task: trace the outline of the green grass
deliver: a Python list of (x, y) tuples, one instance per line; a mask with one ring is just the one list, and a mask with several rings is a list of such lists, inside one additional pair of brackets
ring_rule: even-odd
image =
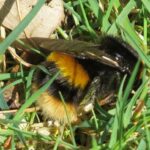
[[(109, 3), (103, 0), (100, 5), (97, 0), (73, 0), (75, 1), (65, 0), (64, 5), (66, 12), (69, 11), (72, 18), (73, 25), (68, 24), (58, 28), (55, 33), (59, 38), (70, 39), (80, 38), (84, 40), (93, 41), (93, 42), (97, 41), (99, 36), (107, 34), (121, 37), (131, 45), (137, 52), (144, 65), (142, 72), (142, 82), (132, 97), (129, 97), (138, 69), (138, 64), (137, 64), (126, 87), (124, 87), (125, 77), (120, 87), (116, 101), (116, 107), (111, 110), (107, 111), (99, 106), (96, 107), (98, 113), (93, 112), (93, 116), (90, 120), (85, 120), (78, 125), (72, 125), (68, 130), (66, 129), (63, 135), (51, 134), (50, 136), (34, 133), (31, 127), (33, 125), (39, 121), (37, 113), (24, 113), (25, 109), (33, 104), (41, 93), (47, 89), (49, 85), (53, 82), (56, 76), (34, 94), (31, 94), (31, 87), (34, 68), (31, 68), (30, 71), (24, 71), (24, 67), (23, 65), (18, 73), (10, 73), (9, 69), (4, 73), (0, 73), (0, 78), (1, 82), (12, 81), (0, 89), (0, 107), (3, 111), (9, 108), (4, 99), (3, 91), (19, 84), (23, 82), (25, 89), (23, 95), (25, 99), (25, 103), (23, 104), (15, 115), (10, 114), (5, 116), (5, 119), (0, 119), (0, 148), (4, 150), (4, 144), (9, 137), (13, 138), (10, 143), (10, 149), (15, 150), (19, 142), (24, 147), (21, 149), (28, 149), (30, 146), (35, 145), (34, 141), (38, 141), (38, 149), (57, 149), (61, 146), (67, 149), (85, 149), (81, 146), (78, 146), (73, 136), (75, 129), (80, 129), (78, 130), (86, 129), (87, 134), (82, 133), (82, 136), (87, 137), (83, 140), (88, 140), (87, 149), (96, 150), (102, 149), (119, 150), (127, 149), (131, 150), (135, 149), (140, 150), (145, 150), (150, 149), (150, 76), (150, 48), (150, 0), (143, 0), (139, 2), (135, 0), (129, 0), (128, 3), (124, 3), (118, 0), (110, 0)], [(24, 29), (38, 11), (44, 2), (44, 0), (40, 0), (31, 12), (7, 37), (0, 45), (0, 54), (3, 55), (6, 51), (7, 47), (13, 42)], [(24, 119), (27, 124), (23, 131), (19, 126)], [(144, 102), (144, 106), (138, 110), (137, 110), (139, 102)], [(39, 66), (40, 69), (46, 70)], [(91, 128), (94, 133), (91, 133)], [(123, 93), (123, 88), (125, 89)]]

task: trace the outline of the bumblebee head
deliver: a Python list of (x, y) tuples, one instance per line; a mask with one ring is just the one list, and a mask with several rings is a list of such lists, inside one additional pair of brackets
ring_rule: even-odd
[(113, 57), (115, 61), (119, 64), (119, 69), (124, 73), (129, 73), (129, 75), (132, 71), (138, 59), (138, 56), (135, 50), (128, 44), (124, 41), (118, 38), (110, 36), (105, 36), (107, 37), (102, 37), (100, 43), (100, 47), (98, 48), (104, 51), (108, 54)]

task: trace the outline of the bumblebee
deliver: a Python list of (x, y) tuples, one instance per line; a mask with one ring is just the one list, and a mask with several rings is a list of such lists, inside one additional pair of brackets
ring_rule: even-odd
[[(42, 52), (46, 55), (45, 59), (40, 60), (42, 65), (51, 73), (47, 74), (43, 71), (39, 69), (35, 72), (33, 83), (33, 91), (35, 91), (41, 87), (49, 80), (60, 70), (60, 73), (52, 84), (37, 100), (37, 104), (41, 109), (44, 115), (48, 118), (59, 121), (63, 123), (68, 123), (67, 115), (68, 115), (70, 122), (75, 122), (83, 111), (86, 112), (90, 110), (93, 106), (95, 101), (99, 101), (104, 98), (112, 94), (111, 99), (116, 94), (122, 79), (125, 74), (130, 75), (138, 58), (137, 54), (133, 48), (125, 42), (117, 38), (110, 36), (103, 36), (98, 43), (93, 43), (81, 41), (71, 40), (73, 41), (61, 40), (53, 40), (41, 38), (31, 38), (32, 42), (38, 46)], [(65, 107), (63, 102), (60, 97), (60, 91), (65, 101)]]

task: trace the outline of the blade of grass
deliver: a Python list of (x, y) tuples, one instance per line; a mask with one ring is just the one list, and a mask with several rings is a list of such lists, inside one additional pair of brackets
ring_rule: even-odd
[(102, 22), (102, 26), (101, 31), (105, 33), (106, 32), (107, 32), (111, 24), (110, 24), (109, 20), (110, 14), (112, 10), (114, 2), (114, 0), (111, 0), (109, 3), (109, 5), (105, 15), (103, 17)]
[(96, 138), (94, 137), (92, 137), (92, 148), (89, 149), (92, 150), (97, 150), (101, 149), (101, 147), (97, 142)]
[(109, 34), (113, 34), (113, 35), (117, 34), (116, 23), (119, 24), (123, 24), (125, 20), (128, 16), (132, 9), (136, 6), (136, 2), (132, 0), (130, 0), (126, 6), (127, 7), (124, 7), (121, 13), (117, 16), (116, 21), (115, 20), (109, 29), (107, 33)]
[(98, 130), (98, 121), (95, 113), (92, 107), (92, 113), (95, 125), (96, 130)]
[(17, 26), (7, 37), (1, 44), (0, 42), (0, 55), (5, 53), (5, 52), (9, 45), (10, 46), (20, 34), (31, 21), (38, 12), (45, 2), (47, 0), (38, 0), (37, 4), (36, 4), (26, 17), (18, 24), (20, 25), (17, 25)]
[(81, 21), (82, 20), (80, 16), (77, 12), (74, 11), (73, 7), (68, 4), (69, 3), (64, 3), (64, 7), (68, 10), (74, 15), (76, 16), (79, 21)]
[(124, 114), (124, 126), (125, 128), (129, 125), (131, 117), (132, 117), (132, 111), (133, 107), (138, 99), (138, 98), (140, 95), (144, 87), (147, 82), (148, 81), (143, 82), (142, 84), (131, 99)]
[(126, 17), (126, 19), (125, 17), (123, 22), (121, 22), (117, 23), (118, 27), (122, 30), (121, 31), (123, 30), (124, 33), (126, 38), (125, 37), (125, 41), (128, 41), (131, 45), (132, 47), (133, 45), (132, 41), (127, 38), (126, 35), (127, 30), (129, 34), (130, 33), (131, 38), (135, 40), (139, 47), (141, 47), (142, 43), (142, 41), (137, 34), (134, 29), (132, 24), (130, 22), (129, 18)]
[(29, 97), (27, 101), (26, 99), (26, 101), (18, 111), (14, 117), (13, 120), (15, 122), (19, 122), (21, 119), (25, 109), (28, 107), (37, 100), (38, 97), (51, 85), (56, 78), (58, 76), (59, 72), (55, 74), (51, 79), (51, 81), (50, 79), (47, 83), (34, 93), (32, 94), (30, 98)]
[[(23, 79), (19, 79), (9, 84), (1, 89), (0, 94), (2, 93), (6, 90), (10, 88), (23, 82)], [(27, 78), (26, 77), (26, 79), (27, 79)]]
[[(27, 150), (28, 147), (28, 143), (27, 145), (26, 140), (24, 134), (23, 135), (21, 131), (15, 131), (15, 134), (25, 147)], [(17, 127), (16, 127), (16, 128), (20, 129)]]
[[(119, 89), (118, 98), (118, 100), (116, 106), (116, 113), (117, 111), (114, 121), (113, 128), (110, 141), (109, 145), (110, 149), (117, 141), (117, 137), (118, 137), (119, 145), (119, 149), (123, 148), (122, 147), (123, 130), (124, 124), (123, 125), (124, 112), (125, 106), (127, 102), (128, 97), (131, 91), (134, 81), (136, 77), (136, 73), (137, 74), (140, 63), (139, 60), (135, 67), (132, 74), (126, 87), (124, 91), (124, 95), (123, 92), (123, 86), (125, 82), (125, 77), (123, 80), (121, 85)], [(116, 127), (117, 125), (118, 129), (117, 131)]]
[(99, 4), (97, 0), (88, 0), (90, 7), (95, 16), (99, 19), (102, 19), (102, 15), (103, 15), (102, 11), (100, 9)]
[(119, 89), (118, 96), (118, 98), (116, 106), (116, 115), (118, 123), (118, 127), (117, 131), (116, 135), (117, 133), (117, 139), (115, 140), (119, 141), (119, 149), (122, 149), (122, 141), (124, 129), (123, 128), (123, 114), (125, 102), (124, 103), (123, 98), (124, 91), (123, 89), (125, 84), (126, 78), (126, 76), (124, 76), (123, 80)]
[(14, 136), (12, 136), (11, 145), (11, 150), (16, 150), (16, 145), (15, 141)]
[[(5, 131), (7, 130), (1, 130), (0, 135), (14, 135), (14, 133), (19, 132), (23, 134), (24, 134), (24, 136), (29, 138), (32, 139), (34, 138), (32, 137), (37, 138), (39, 138), (37, 139), (47, 142), (55, 140), (56, 139), (50, 136), (38, 135), (38, 137), (37, 137), (37, 133), (26, 131), (24, 131), (13, 126), (10, 126), (9, 124), (8, 129), (10, 130)], [(64, 146), (69, 148), (70, 149), (75, 149), (77, 148), (72, 145), (68, 143), (61, 140), (60, 139), (60, 144), (64, 145)]]
[[(143, 21), (144, 35), (144, 48), (146, 55), (148, 52), (147, 44), (148, 36), (147, 38), (148, 34), (148, 24), (147, 17), (143, 17)], [(143, 13), (145, 13), (145, 9), (144, 8)]]
[(148, 0), (142, 0), (142, 2), (149, 13), (150, 13), (150, 1)]
[(117, 115), (116, 117), (115, 115), (114, 121), (112, 125), (112, 131), (109, 143), (109, 145), (108, 145), (110, 149), (111, 149), (114, 144), (116, 143), (117, 139), (118, 123)]
[(64, 39), (68, 40), (69, 38), (69, 37), (66, 33), (66, 31), (65, 33), (61, 27), (57, 27), (57, 31), (61, 34)]
[[(17, 72), (19, 73), (1, 73), (0, 76), (0, 80), (5, 80), (12, 79), (21, 78), (21, 72)], [(25, 72), (25, 74), (26, 74), (26, 73)]]
[(126, 102), (128, 98), (130, 93), (131, 93), (132, 88), (136, 78), (140, 64), (140, 61), (138, 61), (137, 64), (136, 64), (134, 69), (129, 80), (124, 92), (123, 99), (122, 97), (123, 102)]
[(146, 150), (147, 145), (146, 144), (145, 140), (143, 139), (141, 139), (138, 145), (137, 150)]
[[(150, 61), (147, 55), (144, 53), (142, 48), (145, 48), (143, 47), (142, 47), (141, 43), (138, 38), (137, 36), (138, 35), (134, 36), (135, 34), (133, 33), (133, 29), (130, 28), (132, 28), (130, 24), (128, 23), (130, 22), (126, 22), (125, 27), (126, 25), (125, 29), (124, 26), (121, 26), (121, 27), (123, 30), (126, 36), (127, 40), (128, 42), (129, 40), (129, 42), (137, 52), (139, 55), (142, 61), (150, 68)], [(126, 21), (128, 21), (127, 19)]]
[(63, 132), (57, 137), (54, 148), (52, 149), (55, 150), (60, 149), (58, 147), (62, 138), (63, 138)]
[(89, 32), (93, 38), (96, 38), (97, 36), (96, 32), (94, 31), (90, 25), (87, 17), (86, 14), (83, 4), (82, 0), (78, 0), (80, 4), (80, 7), (82, 12), (83, 18), (85, 20), (83, 20)]
[[(132, 135), (135, 135), (133, 134), (138, 133), (138, 130), (142, 128), (144, 124), (143, 119), (144, 118), (140, 119), (139, 119), (137, 124), (136, 125), (134, 124), (129, 128), (128, 129), (126, 132), (125, 134), (124, 132), (124, 139), (121, 140), (124, 140), (123, 145), (124, 147), (125, 145), (125, 144), (129, 139), (130, 137), (131, 139)], [(114, 150), (119, 149), (119, 142), (117, 142), (112, 148), (112, 149), (116, 149)], [(147, 117), (146, 115), (146, 119), (148, 123), (150, 120), (149, 113)], [(135, 137), (133, 140), (135, 141)]]
[[(139, 66), (140, 65), (140, 61), (139, 60), (135, 66), (130, 78), (124, 91), (124, 93), (122, 97), (121, 98), (121, 94), (119, 94), (121, 99), (117, 101), (117, 107), (116, 105), (117, 114), (116, 114), (118, 118), (118, 140), (115, 141), (116, 143), (112, 142), (114, 143), (110, 143), (112, 144), (108, 146), (112, 146), (112, 147), (118, 143), (117, 145), (118, 147), (118, 149), (122, 149), (124, 145), (125, 140), (124, 137), (125, 132), (124, 127), (125, 126), (123, 120), (124, 122), (124, 111), (126, 107), (127, 101), (128, 98), (130, 93), (131, 93), (132, 87), (137, 75)], [(122, 90), (123, 87), (121, 83), (121, 91), (119, 88), (119, 93), (124, 90)], [(113, 138), (112, 141), (114, 141), (114, 140)]]
[(2, 89), (0, 89), (0, 108), (3, 110), (9, 109), (9, 107), (6, 101), (3, 96), (3, 95), (2, 91), (1, 93)]
[(109, 148), (113, 148), (111, 147), (117, 142), (117, 138), (118, 134), (117, 136), (119, 125), (119, 121), (120, 115), (119, 117), (121, 109), (120, 106), (121, 108), (120, 103), (122, 102), (123, 90), (123, 89), (125, 82), (126, 77), (124, 77), (122, 81), (121, 85), (119, 89), (118, 95), (118, 99), (116, 105), (116, 114), (114, 118), (114, 121), (112, 127), (112, 131), (109, 143)]
[(150, 149), (150, 131), (148, 127), (149, 126), (149, 122), (147, 121), (145, 112), (143, 112), (143, 118), (144, 128), (146, 135), (146, 139), (148, 144), (147, 145), (147, 149)]
[(25, 95), (25, 99), (28, 99), (30, 95), (32, 83), (33, 72), (34, 74), (35, 69), (31, 69), (27, 78), (26, 89)]
[(27, 49), (37, 53), (38, 54), (44, 57), (45, 59), (46, 57), (46, 55), (41, 51), (28, 45), (22, 41), (18, 39), (16, 41), (24, 47), (27, 48)]
[(63, 96), (61, 92), (59, 92), (60, 97), (63, 103), (66, 114), (67, 119), (71, 133), (72, 141), (74, 146), (77, 147), (76, 142), (74, 136), (75, 138), (73, 131), (70, 120), (68, 112), (69, 113), (67, 110), (67, 107)]

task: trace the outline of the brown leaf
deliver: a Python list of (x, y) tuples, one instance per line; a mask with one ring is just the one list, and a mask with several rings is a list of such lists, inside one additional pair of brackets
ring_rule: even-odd
[[(43, 5), (43, 6), (38, 13), (27, 27), (26, 26), (25, 32), (20, 35), (21, 38), (26, 37), (24, 36), (31, 37), (49, 37), (52, 32), (60, 25), (62, 20), (64, 19), (64, 15), (63, 0), (53, 0), (48, 4), (50, 5)], [(37, 0), (0, 0), (0, 23), (5, 27), (12, 30), (16, 27), (19, 23), (31, 10), (37, 2)]]

